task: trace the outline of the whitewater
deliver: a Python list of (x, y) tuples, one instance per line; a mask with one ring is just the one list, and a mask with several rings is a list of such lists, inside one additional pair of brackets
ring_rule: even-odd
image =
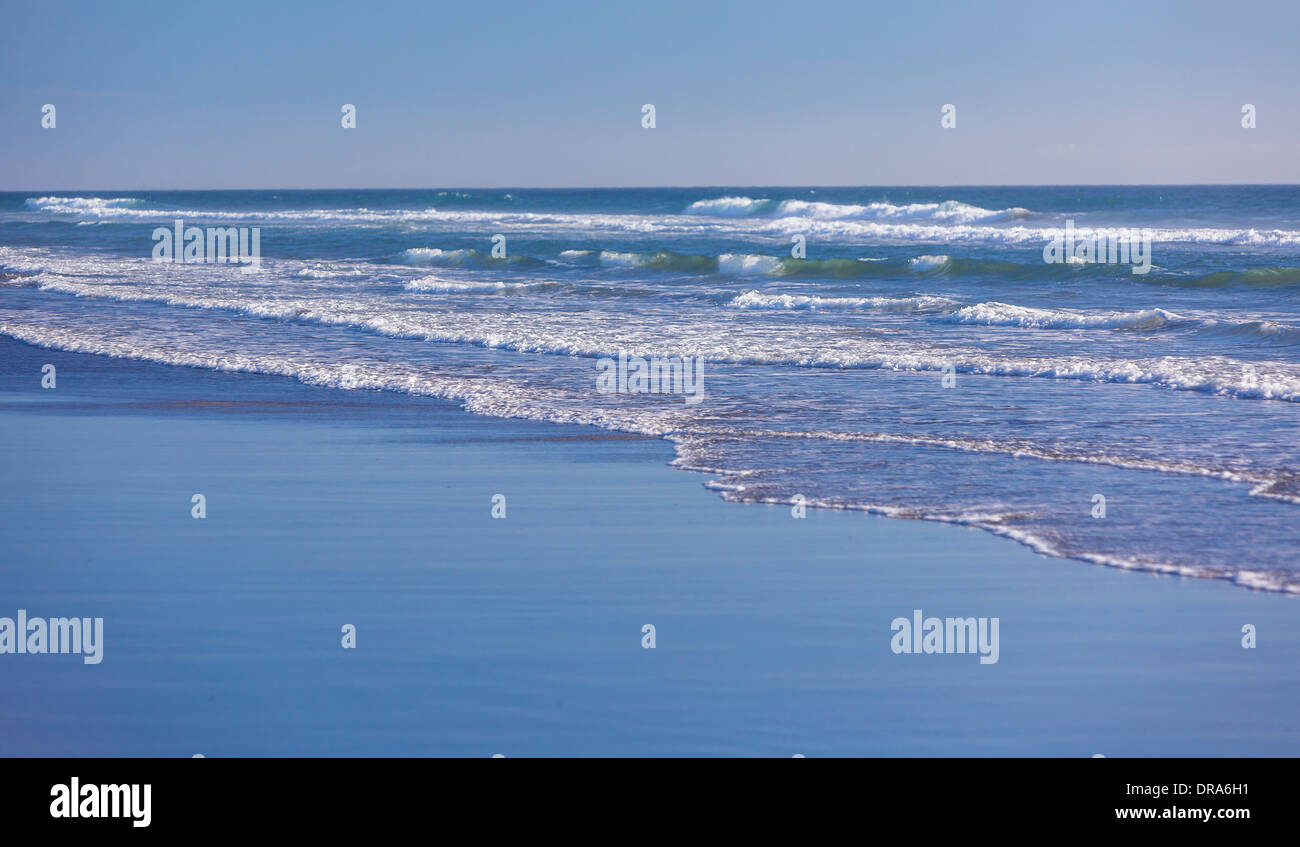
[[(1300, 594), (1296, 520), (1300, 479), (1300, 198), (1292, 186), (1210, 188), (744, 188), (714, 189), (0, 193), (0, 334), (42, 347), (189, 367), (274, 375), (344, 390), (447, 397), (476, 414), (588, 425), (670, 439), (677, 467), (698, 474), (727, 501), (808, 505), (967, 525), (1060, 559), (1188, 577), (1222, 579), (1249, 588)], [(196, 225), (235, 223), (262, 227), (263, 272), (245, 275), (229, 265), (160, 265), (150, 260), (152, 231), (179, 218)], [(603, 394), (595, 390), (596, 360), (619, 355), (697, 357), (705, 363), (705, 401), (694, 407), (664, 396)], [(1141, 278), (1111, 264), (1042, 262), (1042, 247), (1071, 219), (1078, 233), (1142, 227), (1153, 234), (1153, 268)], [(1092, 516), (1096, 494), (1109, 503), (1104, 519)]]

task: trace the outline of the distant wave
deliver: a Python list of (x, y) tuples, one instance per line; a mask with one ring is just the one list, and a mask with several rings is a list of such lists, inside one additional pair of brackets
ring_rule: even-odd
[(1268, 320), (1235, 320), (1213, 317), (1179, 315), (1157, 307), (1128, 311), (1107, 310), (1098, 312), (1038, 308), (991, 301), (954, 308), (958, 303), (946, 297), (931, 295), (891, 297), (830, 296), (765, 292), (751, 290), (730, 299), (726, 304), (730, 308), (782, 310), (846, 310), (865, 309), (890, 311), (941, 312), (931, 319), (944, 323), (1050, 330), (1111, 330), (1148, 331), (1172, 328), (1188, 328), (1212, 334), (1238, 336), (1279, 344), (1300, 344), (1300, 326)]
[(924, 295), (909, 297), (832, 297), (809, 295), (771, 294), (750, 290), (732, 299), (727, 305), (734, 308), (749, 309), (832, 310), (859, 309), (873, 309), (889, 311), (918, 311), (936, 309), (951, 306), (953, 301), (943, 297)]
[(1081, 271), (1115, 275), (1138, 283), (1182, 287), (1260, 287), (1300, 285), (1300, 268), (1283, 267), (1221, 272), (1195, 277), (1162, 273), (1158, 267), (1148, 275), (1132, 275), (1129, 266), (1098, 263), (1081, 263), (1068, 265), (961, 257), (944, 254), (920, 255), (905, 260), (868, 257), (795, 258), (755, 254), (728, 253), (717, 256), (694, 255), (662, 251), (651, 253), (569, 249), (557, 254), (561, 261), (590, 266), (640, 268), (691, 273), (719, 273), (738, 276), (769, 275), (773, 276), (846, 279), (884, 277), (905, 273), (930, 274), (948, 277), (991, 276), (1000, 280), (1075, 279)]
[[(670, 251), (660, 251), (653, 253), (622, 252), (606, 250), (600, 251), (585, 251), (585, 258), (594, 257), (598, 264), (608, 267), (631, 267), (680, 272), (711, 272), (717, 270), (717, 261), (715, 257), (675, 253)], [(576, 251), (565, 251), (570, 255)]]
[(1159, 308), (1125, 312), (1117, 311), (1090, 314), (1072, 311), (1034, 308), (993, 301), (960, 308), (943, 319), (955, 323), (995, 326), (1013, 326), (1043, 329), (1088, 329), (1097, 328), (1120, 329), (1156, 329), (1170, 324), (1187, 322), (1184, 318)]
[(775, 217), (794, 217), (821, 220), (925, 220), (961, 223), (1022, 218), (1034, 214), (1028, 210), (1019, 207), (997, 210), (991, 210), (953, 200), (931, 203), (919, 203), (900, 206), (885, 202), (873, 202), (865, 204), (838, 204), (799, 200), (776, 201), (733, 196), (696, 201), (686, 208), (685, 214), (727, 217), (743, 217), (769, 213)]
[[(504, 259), (493, 258), (487, 250), (413, 247), (383, 261), (411, 267), (539, 267), (549, 262), (594, 267), (641, 269), (679, 273), (802, 278), (849, 279), (885, 278), (908, 274), (932, 275), (947, 278), (980, 277), (1005, 280), (1076, 279), (1080, 273), (1115, 275), (1138, 283), (1181, 287), (1300, 286), (1300, 268), (1282, 267), (1215, 273), (1199, 277), (1154, 272), (1144, 276), (1131, 276), (1126, 266), (1097, 264), (1071, 266), (1034, 262), (1018, 262), (940, 254), (894, 259), (871, 257), (790, 258), (763, 254), (726, 253), (718, 256), (688, 254), (669, 251), (644, 252), (566, 248), (551, 259), (514, 252)], [(383, 271), (372, 265), (362, 269), (336, 262), (317, 262), (296, 272), (301, 279), (322, 279), (372, 276)], [(38, 272), (48, 264), (0, 245), (0, 270), (25, 273)]]
[[(999, 227), (978, 223), (972, 224), (898, 223), (879, 221), (837, 220), (816, 220), (804, 218), (746, 218), (743, 229), (748, 232), (781, 235), (801, 234), (824, 239), (877, 239), (902, 242), (979, 243), (1041, 247), (1062, 233), (1062, 228), (1018, 225)], [(1216, 244), (1247, 247), (1300, 245), (1300, 231), (1214, 228), (1153, 228), (1147, 229), (1154, 243)], [(1109, 234), (1115, 230), (1109, 227), (1076, 227), (1075, 234), (1080, 240)], [(719, 224), (738, 229), (740, 222), (725, 221)]]
[(399, 254), (398, 259), (402, 264), (413, 265), (428, 265), (432, 264), (447, 265), (462, 265), (467, 263), (477, 256), (477, 252), (472, 250), (443, 250), (439, 248), (410, 248)]
[(740, 276), (771, 274), (779, 273), (783, 266), (783, 260), (770, 256), (758, 254), (724, 254), (718, 257), (718, 269), (721, 273)]
[[(853, 278), (886, 276), (892, 274), (911, 272), (921, 273), (951, 271), (962, 273), (990, 273), (1012, 270), (1016, 272), (1043, 272), (1043, 266), (1035, 265), (1030, 266), (975, 260), (957, 263), (947, 256), (920, 256), (907, 260), (892, 260), (865, 258), (802, 259), (761, 254), (727, 253), (715, 257), (679, 254), (663, 251), (656, 253), (619, 253), (602, 250), (598, 255), (599, 263), (606, 266), (647, 268), (688, 272), (712, 272), (732, 276), (762, 276)], [(571, 256), (577, 251), (567, 251)]]
[(436, 209), (414, 210), (329, 209), (267, 210), (158, 209), (146, 207), (145, 201), (138, 198), (91, 198), (71, 196), (45, 196), (25, 199), (25, 207), (33, 211), (106, 220), (173, 220), (178, 218), (196, 220), (235, 220), (299, 222), (339, 222), (372, 223), (437, 220), (439, 214)]
[(409, 248), (398, 255), (397, 260), (400, 264), (413, 266), (436, 265), (453, 267), (466, 266), (485, 266), (506, 265), (529, 266), (541, 264), (540, 260), (524, 255), (509, 254), (502, 258), (494, 257), (490, 254), (473, 249), (444, 250), (439, 248)]
[(688, 214), (733, 217), (747, 216), (772, 208), (776, 205), (775, 201), (763, 199), (757, 200), (746, 197), (722, 197), (713, 199), (697, 201), (689, 205), (684, 213)]
[(585, 250), (564, 250), (559, 255), (560, 260), (581, 265), (659, 270), (686, 273), (715, 273), (731, 276), (769, 276), (849, 279), (886, 276), (909, 273), (957, 275), (998, 274), (1018, 277), (1060, 274), (1059, 266), (1043, 264), (1026, 264), (976, 259), (957, 259), (944, 255), (935, 256), (923, 255), (908, 259), (887, 259), (867, 257), (814, 259), (772, 256), (765, 254), (725, 253), (717, 256), (695, 255), (661, 251), (651, 253)]
[(1300, 285), (1300, 267), (1267, 267), (1237, 271), (1233, 270), (1223, 271), (1193, 277), (1177, 276), (1153, 278), (1151, 282), (1190, 288), (1223, 288), (1239, 286), (1246, 287), (1286, 287)]
[[(953, 201), (902, 206), (880, 203), (853, 206), (790, 200), (769, 206), (770, 201), (747, 198), (722, 198), (694, 203), (680, 215), (494, 211), (462, 209), (339, 209), (227, 210), (147, 208), (138, 198), (88, 198), (72, 196), (46, 196), (26, 199), (30, 210), (97, 221), (170, 220), (266, 221), (322, 225), (347, 224), (400, 225), (434, 223), (468, 232), (488, 227), (512, 227), (518, 232), (582, 235), (609, 233), (646, 235), (669, 234), (763, 235), (784, 236), (799, 234), (824, 240), (871, 239), (894, 242), (969, 243), (1040, 246), (1061, 233), (1060, 227), (1028, 226), (1016, 221), (1036, 214), (1020, 208), (989, 210)], [(1151, 237), (1157, 243), (1217, 244), (1254, 247), (1300, 245), (1300, 231), (1215, 228), (1152, 228)], [(1080, 238), (1113, 231), (1106, 227), (1076, 227), (1075, 234)], [(1198, 283), (1207, 286), (1236, 284), (1207, 278)], [(1259, 275), (1250, 284), (1270, 284)], [(1291, 284), (1289, 277), (1273, 284)]]
[(367, 271), (354, 268), (343, 268), (327, 266), (308, 266), (295, 271), (295, 276), (306, 279), (328, 279), (365, 277), (369, 275)]
[(959, 308), (938, 319), (948, 323), (1047, 329), (1106, 329), (1136, 331), (1160, 330), (1170, 328), (1189, 328), (1210, 334), (1238, 336), (1278, 344), (1300, 344), (1300, 326), (1262, 319), (1230, 319), (1197, 315), (1180, 315), (1157, 307), (1128, 311), (1083, 312), (1078, 310), (1046, 309), (990, 301)]
[(1211, 320), (1204, 322), (1210, 330), (1220, 334), (1235, 336), (1241, 336), (1264, 341), (1286, 344), (1300, 344), (1300, 326), (1265, 320), (1257, 320), (1233, 322), (1227, 321)]
[(25, 205), (28, 209), (56, 214), (69, 214), (99, 216), (115, 214), (125, 214), (140, 207), (144, 201), (136, 198), (113, 198), (46, 196), (25, 199)]
[(465, 281), (447, 280), (432, 276), (428, 276), (408, 282), (404, 286), (407, 290), (414, 291), (452, 293), (499, 293), (532, 290), (544, 290), (556, 288), (569, 287), (558, 283), (539, 282), (527, 283), (510, 283), (503, 281)]
[[(784, 337), (737, 338), (729, 326), (692, 324), (697, 337), (689, 340), (670, 335), (662, 340), (663, 349), (688, 347), (705, 360), (717, 363), (779, 364), (797, 367), (939, 372), (950, 368), (957, 373), (996, 377), (1026, 377), (1142, 385), (1255, 399), (1300, 402), (1300, 368), (1275, 362), (1247, 362), (1222, 356), (1138, 358), (1128, 359), (1081, 355), (1003, 355), (958, 349), (947, 351), (927, 343), (867, 341), (827, 348), (814, 339), (803, 339), (793, 348)], [(40, 289), (93, 298), (160, 303), (191, 308), (228, 310), (256, 316), (361, 328), (394, 337), (472, 344), (493, 348), (564, 355), (595, 356), (615, 355), (621, 347), (634, 355), (642, 355), (632, 344), (622, 344), (606, 329), (564, 319), (563, 325), (545, 327), (519, 323), (504, 315), (382, 310), (371, 300), (346, 301), (339, 298), (273, 298), (237, 295), (227, 291), (194, 292), (159, 286), (88, 283), (53, 278), (40, 284)], [(643, 351), (653, 356), (658, 348)]]
[[(1251, 316), (1215, 311), (1180, 314), (1158, 307), (1097, 311), (1029, 306), (994, 300), (964, 305), (947, 297), (925, 294), (877, 296), (808, 290), (789, 292), (755, 289), (744, 291), (685, 286), (663, 289), (545, 280), (484, 280), (430, 276), (411, 278), (408, 268), (349, 261), (301, 263), (280, 259), (268, 265), (276, 274), (298, 279), (328, 281), (356, 279), (380, 285), (403, 283), (407, 291), (452, 294), (536, 292), (563, 292), (573, 296), (610, 299), (645, 298), (686, 299), (741, 310), (845, 311), (860, 310), (931, 313), (930, 320), (949, 324), (1048, 330), (1106, 330), (1129, 331), (1188, 330), (1267, 348), (1300, 345), (1300, 326), (1269, 315)], [(630, 267), (724, 273), (741, 278), (854, 277), (875, 275), (993, 273), (1000, 277), (1023, 265), (922, 255), (909, 260), (796, 260), (753, 254), (725, 254), (719, 258), (671, 253), (626, 253), (572, 250), (561, 253), (569, 261), (587, 261), (610, 267)], [(0, 284), (42, 288), (80, 296), (113, 297), (133, 289), (75, 282), (80, 279), (96, 280), (121, 273), (155, 278), (164, 267), (140, 258), (130, 260), (93, 254), (64, 255), (40, 249), (0, 246)], [(412, 248), (401, 255), (412, 269), (440, 264), (450, 268), (490, 266), (500, 262), (476, 251)], [(162, 295), (164, 288), (155, 284), (149, 299), (185, 306)], [(520, 256), (525, 268), (541, 261)], [(202, 273), (218, 273), (218, 266), (203, 266)], [(1281, 396), (1291, 393), (1285, 389), (1260, 396)]]
[(945, 255), (922, 255), (909, 260), (909, 264), (914, 268), (921, 271), (927, 271), (938, 270), (950, 264), (951, 260), (949, 256)]

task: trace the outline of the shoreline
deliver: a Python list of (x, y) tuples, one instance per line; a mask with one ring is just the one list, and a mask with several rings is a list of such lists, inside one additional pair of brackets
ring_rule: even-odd
[[(1139, 562), (1132, 559), (1102, 554), (1060, 552), (1049, 541), (1022, 530), (971, 520), (933, 515), (911, 515), (893, 507), (854, 503), (842, 504), (811, 497), (803, 502), (807, 507), (822, 511), (856, 512), (889, 518), (972, 528), (1018, 545), (1041, 557), (1130, 572), (1227, 583), (1248, 591), (1300, 597), (1300, 584), (1270, 584), (1280, 577), (1266, 570), (1240, 570), (1224, 573), (1193, 565)], [(276, 380), (282, 379), (331, 391), (384, 394), (392, 403), (403, 397), (448, 404), (461, 413), (488, 420), (525, 422), (545, 427), (572, 427), (593, 432), (587, 439), (618, 438), (635, 440), (668, 441), (675, 456), (666, 464), (673, 469), (714, 477), (701, 483), (725, 502), (744, 505), (793, 506), (794, 500), (777, 498), (746, 499), (727, 496), (735, 488), (725, 481), (736, 472), (692, 465), (680, 450), (680, 442), (687, 437), (673, 431), (658, 435), (577, 423), (550, 421), (535, 417), (502, 417), (465, 408), (463, 399), (380, 388), (345, 389), (306, 381), (292, 374), (238, 369), (218, 371), (185, 362), (169, 362), (75, 349), (45, 347), (17, 336), (0, 335), (0, 342), (77, 356), (89, 356), (158, 367), (205, 371)], [(1081, 459), (1077, 464), (1203, 477), (1207, 474), (1193, 470)], [(1239, 485), (1261, 485), (1257, 479), (1235, 479), (1220, 474), (1219, 478)], [(1262, 497), (1291, 501), (1290, 497), (1263, 493)], [(908, 439), (882, 438), (907, 443)], [(951, 447), (958, 452), (965, 452), (961, 447)], [(1054, 460), (1069, 465), (1070, 460)]]
[[(0, 657), (0, 712), (14, 730), (0, 744), (2, 755), (841, 755), (1297, 755), (1300, 737), (1287, 718), (1300, 690), (1300, 627), (1285, 594), (1241, 590), (1220, 580), (1159, 578), (1049, 559), (987, 532), (813, 508), (798, 522), (787, 507), (737, 509), (704, 486), (684, 486), (667, 441), (587, 427), (472, 415), (446, 399), (312, 387), (289, 377), (217, 372), (40, 348), (0, 338), (0, 418), (6, 431), (4, 536), (12, 556), (4, 606), (44, 615), (105, 613), (107, 646), (99, 677), (60, 657)], [(890, 620), (914, 611), (1002, 618), (1000, 662), (983, 667), (970, 655), (899, 656), (890, 651)], [(359, 627), (357, 652), (340, 649), (337, 626), (349, 618)], [(208, 518), (190, 519), (189, 492), (208, 491)], [(59, 388), (39, 389), (40, 362), (58, 364)], [(1241, 624), (1258, 626), (1260, 647), (1245, 651), (1239, 643)], [(490, 495), (508, 497), (507, 519), (492, 520)], [(657, 624), (657, 649), (642, 649), (640, 626)]]

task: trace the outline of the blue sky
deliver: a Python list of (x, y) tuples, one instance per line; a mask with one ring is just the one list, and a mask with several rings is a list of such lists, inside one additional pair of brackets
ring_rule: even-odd
[[(746, 185), (783, 184), (1006, 184), (1300, 182), (1300, 5), (1294, 2), (878, 3), (553, 2), (296, 4), (0, 2), (0, 189)], [(357, 105), (357, 129), (340, 127), (342, 104)], [(1257, 106), (1257, 129), (1240, 127), (1243, 103)], [(957, 128), (940, 128), (940, 107), (957, 106)], [(57, 128), (41, 129), (41, 106), (57, 107)], [(656, 105), (657, 128), (641, 128), (643, 103)]]

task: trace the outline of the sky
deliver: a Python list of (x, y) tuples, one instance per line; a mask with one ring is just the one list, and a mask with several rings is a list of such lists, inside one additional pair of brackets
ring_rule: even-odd
[[(114, 4), (0, 0), (0, 190), (64, 190), (260, 188), (1300, 183), (1300, 2), (1116, 2), (1069, 3), (851, 2), (554, 2), (144, 3)], [(341, 127), (342, 105), (356, 106), (356, 128)], [(1256, 128), (1241, 127), (1243, 104), (1256, 106)], [(655, 105), (656, 127), (642, 128), (642, 105)], [(41, 127), (43, 105), (55, 105), (55, 128)], [(956, 127), (941, 127), (943, 105), (955, 106)]]

